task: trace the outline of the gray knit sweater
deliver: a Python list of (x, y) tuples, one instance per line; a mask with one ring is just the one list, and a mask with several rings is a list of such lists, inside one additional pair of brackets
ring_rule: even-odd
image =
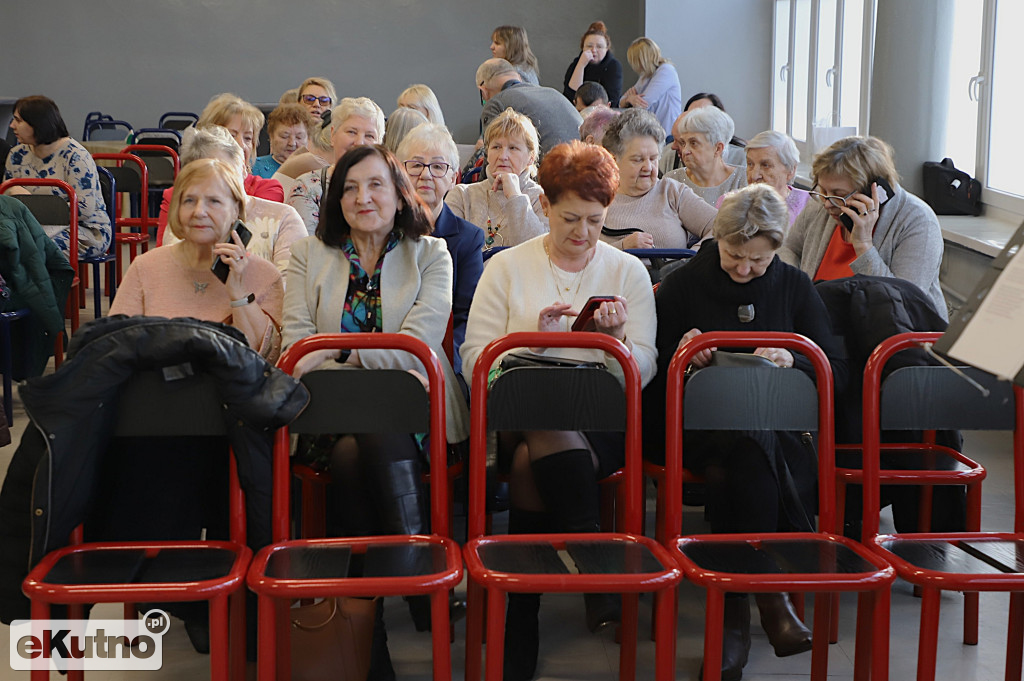
[[(874, 247), (854, 260), (850, 266), (854, 273), (903, 279), (914, 283), (930, 297), (943, 319), (948, 317), (947, 307), (939, 283), (939, 272), (944, 246), (940, 225), (932, 209), (920, 199), (896, 185), (894, 197), (882, 206), (873, 236)], [(783, 261), (798, 267), (813, 279), (826, 251), (836, 225), (820, 202), (810, 201), (791, 228), (778, 254)]]
[(548, 231), (548, 224), (540, 203), (542, 189), (525, 171), (519, 176), (521, 194), (510, 199), (505, 197), (504, 192), (491, 190), (494, 180), (489, 178), (477, 183), (455, 185), (443, 199), (455, 215), (477, 225), (487, 233), (489, 220), (491, 227), (498, 230), (498, 235), (493, 246), (515, 246)]
[[(617, 194), (609, 208), (604, 226), (612, 230), (637, 228), (653, 235), (655, 248), (686, 248), (690, 236), (702, 238), (708, 235), (717, 212), (715, 208), (705, 202), (686, 186), (677, 181), (665, 178), (658, 181), (648, 193), (639, 197)], [(624, 237), (603, 234), (601, 239), (620, 249)]]

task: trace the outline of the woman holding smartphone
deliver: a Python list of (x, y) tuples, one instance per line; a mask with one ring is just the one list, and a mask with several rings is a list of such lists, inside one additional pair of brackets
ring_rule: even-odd
[(940, 225), (932, 209), (925, 203), (899, 186), (891, 146), (878, 138), (852, 136), (839, 140), (817, 155), (812, 163), (813, 199), (792, 226), (778, 254), (783, 261), (798, 267), (816, 281), (836, 279), (860, 274), (903, 279), (915, 284), (927, 294), (942, 318), (949, 316), (939, 282), (939, 272), (944, 246)]
[[(250, 345), (270, 361), (275, 361), (281, 349), (280, 325), (284, 291), (280, 274), (273, 264), (247, 252), (242, 239), (234, 229), (237, 220), (245, 221), (246, 197), (239, 174), (225, 162), (213, 159), (200, 159), (188, 164), (178, 176), (171, 199), (168, 224), (173, 234), (182, 240), (178, 243), (152, 250), (138, 257), (130, 266), (111, 306), (110, 314), (180, 317), (186, 316), (229, 324), (244, 333)], [(228, 268), (225, 278), (221, 281), (212, 269), (218, 261)]]
[[(592, 310), (594, 330), (625, 342), (635, 357), (645, 384), (653, 378), (656, 366), (654, 299), (649, 277), (640, 260), (600, 241), (599, 236), (620, 179), (613, 155), (601, 147), (576, 141), (556, 146), (544, 158), (537, 178), (545, 193), (539, 196), (551, 230), (494, 256), (481, 276), (470, 309), (462, 351), (464, 376), (470, 377), (481, 352), (490, 341), (515, 331), (567, 332), (593, 296), (614, 296)], [(623, 465), (624, 441), (622, 433), (584, 433), (572, 431), (501, 433), (498, 441), (499, 465), (511, 470), (509, 533), (558, 532), (597, 532), (599, 524), (597, 481)], [(517, 654), (505, 656), (504, 681), (532, 679), (537, 665), (539, 594), (509, 594), (505, 648)], [(593, 631), (618, 619), (619, 595), (586, 594), (587, 626)], [(622, 377), (619, 365), (599, 351), (583, 349), (558, 349), (558, 356), (606, 363), (613, 374)]]

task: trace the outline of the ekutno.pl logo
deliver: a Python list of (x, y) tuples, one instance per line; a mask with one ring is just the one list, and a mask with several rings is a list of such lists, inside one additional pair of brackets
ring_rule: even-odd
[(162, 668), (163, 648), (163, 637), (170, 625), (169, 617), (164, 611), (155, 609), (147, 612), (142, 619), (126, 620), (15, 620), (11, 626), (10, 637), (10, 664), (13, 670), (156, 670)]

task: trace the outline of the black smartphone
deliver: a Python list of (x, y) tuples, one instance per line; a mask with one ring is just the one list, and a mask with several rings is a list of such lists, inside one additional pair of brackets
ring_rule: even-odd
[(617, 297), (604, 295), (605, 296), (593, 296), (588, 299), (580, 313), (576, 318), (571, 327), (571, 331), (594, 331), (596, 326), (593, 320), (593, 316), (603, 302), (614, 302)]
[[(887, 202), (894, 194), (892, 187), (884, 177), (877, 177), (871, 182), (878, 185), (879, 199), (879, 208)], [(848, 233), (853, 227), (852, 217), (844, 213), (840, 217), (840, 222)], [(872, 192), (870, 184), (862, 193), (871, 198)]]
[[(229, 266), (219, 257), (216, 257), (211, 269), (214, 275), (224, 284), (230, 272)], [(243, 246), (247, 246), (252, 236), (251, 232), (241, 220), (237, 220), (232, 227), (232, 231), (237, 232)], [(228, 242), (233, 241), (229, 236)]]

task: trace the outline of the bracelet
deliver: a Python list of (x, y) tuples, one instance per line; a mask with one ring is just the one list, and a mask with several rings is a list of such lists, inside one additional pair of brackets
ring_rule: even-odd
[(238, 307), (242, 307), (252, 303), (255, 301), (255, 293), (249, 293), (246, 297), (236, 300), (230, 301), (230, 307), (234, 308)]

